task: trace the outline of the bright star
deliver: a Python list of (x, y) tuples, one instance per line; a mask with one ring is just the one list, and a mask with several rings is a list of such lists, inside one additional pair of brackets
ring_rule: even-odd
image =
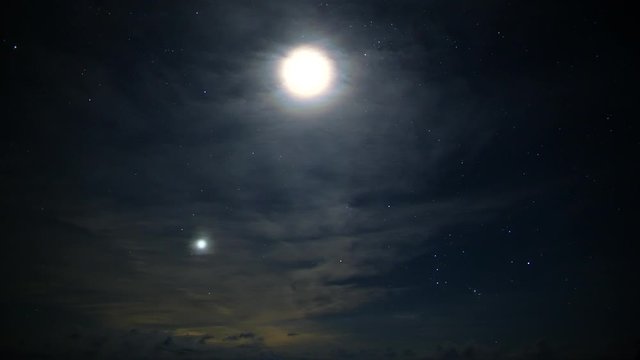
[(202, 250), (206, 249), (207, 245), (207, 244), (206, 240), (202, 239), (201, 239), (196, 242), (196, 248), (200, 250)]

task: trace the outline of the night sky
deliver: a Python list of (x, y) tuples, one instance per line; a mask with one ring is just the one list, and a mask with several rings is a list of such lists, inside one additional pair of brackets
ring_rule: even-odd
[[(16, 1), (0, 7), (0, 204), (2, 344), (0, 355), (42, 359), (408, 359), (638, 359), (640, 355), (640, 255), (638, 83), (637, 14), (607, 2), (573, 1), (96, 1)], [(332, 67), (330, 83), (319, 95), (300, 98), (283, 82), (283, 62), (299, 46), (317, 50)]]

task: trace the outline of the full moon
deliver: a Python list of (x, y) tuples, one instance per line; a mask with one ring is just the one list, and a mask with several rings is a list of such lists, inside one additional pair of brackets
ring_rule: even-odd
[(323, 52), (315, 48), (305, 46), (297, 48), (290, 52), (286, 58), (282, 61), (280, 68), (280, 78), (285, 88), (293, 95), (298, 98), (307, 99), (315, 97), (325, 92), (332, 83), (334, 75), (333, 63)]
[(197, 239), (196, 245), (195, 243), (197, 249), (202, 250), (206, 249), (207, 245), (207, 244), (206, 240), (202, 239), (198, 240)]

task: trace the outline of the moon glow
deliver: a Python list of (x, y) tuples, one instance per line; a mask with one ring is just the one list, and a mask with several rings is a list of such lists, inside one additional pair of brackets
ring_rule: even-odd
[(321, 51), (315, 48), (305, 46), (297, 48), (290, 52), (286, 58), (281, 62), (279, 74), (283, 85), (293, 96), (303, 99), (309, 99), (320, 95), (326, 91), (332, 83), (334, 75), (334, 70), (332, 61)]

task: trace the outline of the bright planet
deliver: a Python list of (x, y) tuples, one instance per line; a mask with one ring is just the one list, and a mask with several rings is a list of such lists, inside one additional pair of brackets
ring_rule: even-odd
[(203, 239), (200, 239), (196, 241), (196, 245), (195, 243), (197, 249), (202, 250), (206, 249), (208, 244), (207, 245), (207, 241)]

